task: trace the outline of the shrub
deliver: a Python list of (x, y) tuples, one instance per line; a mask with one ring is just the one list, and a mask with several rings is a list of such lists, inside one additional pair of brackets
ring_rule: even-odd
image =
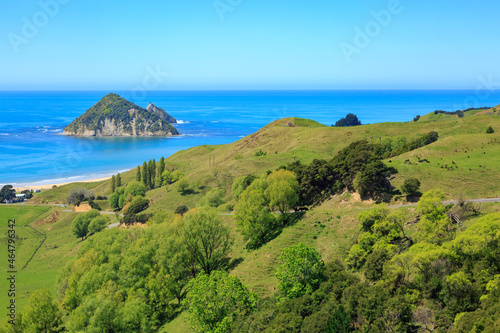
[(409, 197), (414, 196), (419, 194), (419, 190), (421, 184), (419, 180), (415, 178), (410, 178), (405, 180), (401, 190), (404, 193)]
[(192, 184), (185, 178), (181, 178), (177, 183), (177, 189), (183, 196), (192, 192)]
[(202, 207), (203, 206), (217, 207), (225, 203), (224, 198), (224, 190), (217, 188), (213, 188), (206, 194), (201, 203)]
[(146, 187), (141, 183), (137, 181), (132, 181), (126, 186), (125, 191), (125, 195), (130, 194), (133, 196), (142, 196), (144, 197), (146, 193)]
[(302, 296), (306, 294), (310, 294), (319, 287), (320, 282), (324, 279), (325, 265), (320, 255), (315, 249), (300, 243), (300, 244), (286, 248), (282, 251), (279, 262), (279, 266), (276, 270), (276, 276), (279, 283), (278, 287), (283, 293), (285, 297), (290, 299)]
[(189, 292), (184, 302), (188, 309), (191, 326), (195, 333), (202, 332), (207, 333), (214, 332), (229, 332), (234, 317), (238, 315), (246, 315), (255, 308), (257, 297), (246, 288), (237, 277), (228, 275), (226, 271), (214, 271), (211, 275), (201, 274), (191, 281), (189, 285)]
[(335, 123), (335, 127), (344, 127), (357, 126), (361, 125), (361, 123), (358, 119), (357, 116), (351, 113), (350, 113), (344, 118), (342, 118)]
[(261, 149), (260, 149), (256, 152), (255, 152), (254, 156), (258, 157), (259, 156), (264, 156), (268, 154)]
[(492, 127), (490, 126), (489, 126), (486, 131), (486, 133), (490, 134), (493, 133), (494, 133), (494, 131)]
[(189, 208), (185, 205), (181, 205), (177, 207), (174, 213), (177, 214), (184, 215), (188, 210), (189, 212)]

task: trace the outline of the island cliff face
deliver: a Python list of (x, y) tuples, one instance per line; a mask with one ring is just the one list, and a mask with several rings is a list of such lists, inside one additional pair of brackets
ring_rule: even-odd
[(175, 119), (162, 109), (157, 107), (150, 103), (146, 109), (140, 107), (115, 94), (108, 94), (92, 107), (70, 124), (65, 127), (63, 131), (63, 135), (76, 136), (170, 136), (179, 135), (179, 132), (170, 123), (176, 123)]

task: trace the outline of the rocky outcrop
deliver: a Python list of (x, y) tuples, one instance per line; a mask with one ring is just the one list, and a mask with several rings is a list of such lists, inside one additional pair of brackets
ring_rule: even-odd
[(167, 113), (165, 110), (154, 105), (150, 102), (146, 109), (146, 110), (151, 112), (157, 115), (168, 122), (172, 124), (173, 123), (177, 123), (176, 119)]
[(170, 136), (179, 135), (179, 132), (169, 123), (176, 123), (175, 119), (162, 109), (157, 107), (150, 103), (146, 109), (144, 109), (126, 100), (115, 94), (108, 94), (80, 117), (64, 128), (63, 135), (76, 136)]

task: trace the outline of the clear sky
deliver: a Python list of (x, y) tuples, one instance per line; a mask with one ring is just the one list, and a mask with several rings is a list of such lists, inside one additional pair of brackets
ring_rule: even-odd
[(426, 89), (473, 89), (479, 84), (478, 77), (491, 77), (500, 86), (500, 25), (498, 21), (500, 0), (473, 1), (469, 0), (308, 0), (78, 0), (2, 0), (0, 4), (0, 90), (68, 90), (155, 89)]

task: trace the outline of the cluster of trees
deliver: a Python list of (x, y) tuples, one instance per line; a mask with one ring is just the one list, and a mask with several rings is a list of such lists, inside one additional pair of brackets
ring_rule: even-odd
[(0, 203), (6, 200), (12, 199), (16, 197), (16, 192), (12, 185), (6, 185), (2, 187), (0, 191)]
[(351, 113), (350, 113), (344, 118), (342, 118), (335, 123), (336, 124), (331, 126), (340, 127), (344, 127), (357, 126), (361, 125), (361, 123), (358, 119), (357, 116)]
[(136, 174), (136, 181), (143, 183), (148, 190), (160, 187), (165, 185), (172, 184), (183, 178), (184, 174), (178, 170), (173, 170), (173, 171), (166, 169), (165, 160), (163, 155), (157, 165), (155, 159), (149, 160), (148, 162), (144, 161), (142, 167), (137, 165)]
[(115, 192), (116, 188), (120, 187), (122, 186), (122, 182), (120, 173), (119, 173), (115, 176), (116, 175), (112, 175), (110, 182), (110, 185), (111, 193)]
[(79, 206), (83, 202), (87, 202), (91, 207), (93, 209), (101, 210), (100, 206), (93, 200), (104, 200), (107, 198), (100, 196), (94, 196), (94, 192), (83, 187), (77, 187), (70, 190), (68, 197), (66, 199), (68, 203), (72, 205)]
[[(288, 211), (297, 205), (299, 197), (299, 184), (294, 173), (287, 170), (281, 169), (259, 178), (252, 176), (237, 178), (233, 183), (233, 190), (238, 198), (235, 208), (235, 218), (238, 225), (239, 229), (247, 243), (247, 248), (256, 248), (266, 243), (274, 237), (275, 233), (287, 223)], [(276, 211), (280, 215), (275, 215)]]
[(437, 141), (439, 137), (438, 132), (432, 131), (408, 142), (405, 137), (400, 136), (393, 139), (389, 138), (384, 138), (382, 144), (383, 150), (378, 153), (384, 157), (382, 158), (388, 158), (400, 155), (405, 153), (419, 148), (430, 144)]
[[(155, 332), (170, 318), (176, 315), (189, 290), (194, 290), (187, 302), (191, 304), (197, 297), (195, 292), (206, 282), (202, 276), (211, 276), (211, 279), (224, 273), (212, 276), (213, 272), (224, 271), (230, 262), (228, 255), (231, 250), (233, 242), (229, 229), (225, 225), (218, 214), (209, 209), (193, 209), (183, 216), (160, 212), (150, 219), (156, 223), (147, 228), (113, 229), (90, 238), (83, 244), (81, 257), (67, 264), (61, 277), (59, 286), (61, 306), (68, 314), (66, 328), (71, 332), (89, 331), (104, 332)], [(240, 293), (233, 278), (226, 278), (228, 285), (215, 290), (227, 290), (228, 300), (219, 306), (240, 307), (230, 303), (229, 298)], [(196, 278), (196, 282), (189, 282)]]
[(124, 217), (122, 222), (128, 224), (136, 222), (146, 222), (149, 216), (137, 216), (149, 207), (149, 200), (145, 199), (146, 191), (146, 187), (141, 183), (137, 181), (132, 181), (126, 185), (128, 186), (123, 186), (116, 188), (114, 193), (110, 197), (110, 205), (113, 209), (124, 211)]
[(99, 211), (95, 209), (88, 212), (80, 214), (73, 220), (72, 225), (72, 229), (74, 234), (78, 237), (85, 239), (88, 235), (102, 231), (106, 226), (110, 220), (109, 217), (100, 215)]
[[(307, 278), (301, 286), (289, 288), (292, 292), (280, 291), (285, 297), (271, 297), (260, 300), (251, 314), (237, 317), (230, 328), (234, 332), (452, 332), (497, 332), (500, 326), (500, 217), (499, 213), (485, 215), (465, 231), (457, 232), (456, 227), (446, 214), (448, 207), (440, 203), (443, 197), (441, 191), (431, 191), (423, 195), (417, 211), (421, 218), (413, 241), (404, 230), (405, 216), (382, 207), (360, 214), (361, 234), (349, 253), (349, 264), (354, 271), (346, 269), (340, 261), (330, 263), (316, 270), (318, 278)], [(301, 266), (306, 273), (312, 271), (311, 267), (321, 267), (317, 260), (315, 265), (304, 258), (317, 258), (317, 256), (305, 253), (288, 262), (299, 264), (289, 271), (299, 272)], [(289, 287), (301, 279), (299, 274), (294, 274)], [(318, 281), (315, 287), (308, 288), (307, 281)], [(287, 249), (284, 253), (299, 251)]]
[[(380, 200), (390, 197), (393, 193), (393, 189), (388, 179), (391, 174), (398, 173), (394, 168), (386, 166), (381, 160), (388, 157), (398, 155), (436, 141), (438, 137), (437, 132), (431, 132), (409, 142), (403, 137), (384, 139), (383, 144), (371, 144), (364, 140), (354, 142), (342, 150), (330, 161), (316, 159), (308, 165), (302, 164), (299, 160), (281, 168), (292, 171), (296, 174), (299, 185), (300, 198), (299, 205), (310, 205), (318, 203), (332, 195), (344, 190), (357, 191), (361, 196), (365, 196)], [(418, 194), (418, 188), (416, 193), (407, 193), (411, 195)], [(410, 191), (414, 188), (409, 186)]]
[(62, 319), (63, 315), (61, 310), (51, 293), (47, 288), (46, 288), (35, 291), (31, 295), (28, 304), (24, 309), (23, 313), (18, 312), (15, 319), (8, 316), (8, 322), (4, 323), (3, 327), (0, 327), (0, 332), (5, 333), (30, 332), (41, 332), (54, 333), (61, 332), (65, 329), (62, 324)]
[[(409, 219), (402, 211), (392, 211), (383, 206), (359, 214), (360, 233), (347, 258), (349, 270), (339, 260), (325, 264), (315, 249), (301, 243), (282, 250), (276, 271), (277, 293), (260, 300), (243, 285), (239, 279), (227, 273), (233, 241), (230, 231), (217, 213), (210, 208), (194, 209), (183, 215), (159, 212), (151, 217), (149, 228), (113, 229), (90, 238), (84, 244), (79, 258), (67, 264), (59, 282), (59, 305), (67, 314), (66, 329), (71, 332), (154, 332), (185, 307), (194, 332), (417, 332), (432, 331), (469, 332), (496, 332), (500, 324), (500, 213), (485, 215), (462, 232), (448, 216), (451, 207), (441, 203), (445, 198), (440, 190), (423, 193), (416, 210), (420, 220), (415, 226), (415, 233), (408, 230), (405, 222)], [(61, 311), (47, 292), (33, 294), (36, 299), (21, 317), (19, 325), (31, 325), (31, 330), (54, 331), (60, 328)], [(286, 192), (294, 183), (293, 172), (281, 169), (266, 176), (254, 179), (245, 187), (244, 180), (235, 181), (235, 188), (244, 187), (239, 196), (239, 201), (251, 194), (260, 200), (270, 193)], [(279, 200), (272, 202), (276, 210), (279, 205)]]
[(354, 142), (347, 147), (341, 150), (332, 160), (328, 161), (316, 159), (310, 165), (305, 165), (298, 161), (281, 168), (295, 172), (299, 185), (301, 205), (311, 205), (319, 202), (333, 194), (338, 193), (345, 189), (358, 191), (362, 196), (371, 196), (375, 198), (380, 198), (391, 193), (391, 187), (390, 183), (387, 179), (390, 175), (397, 172), (394, 168), (389, 168), (381, 162), (382, 157), (380, 153), (379, 145), (370, 144), (365, 140)]

